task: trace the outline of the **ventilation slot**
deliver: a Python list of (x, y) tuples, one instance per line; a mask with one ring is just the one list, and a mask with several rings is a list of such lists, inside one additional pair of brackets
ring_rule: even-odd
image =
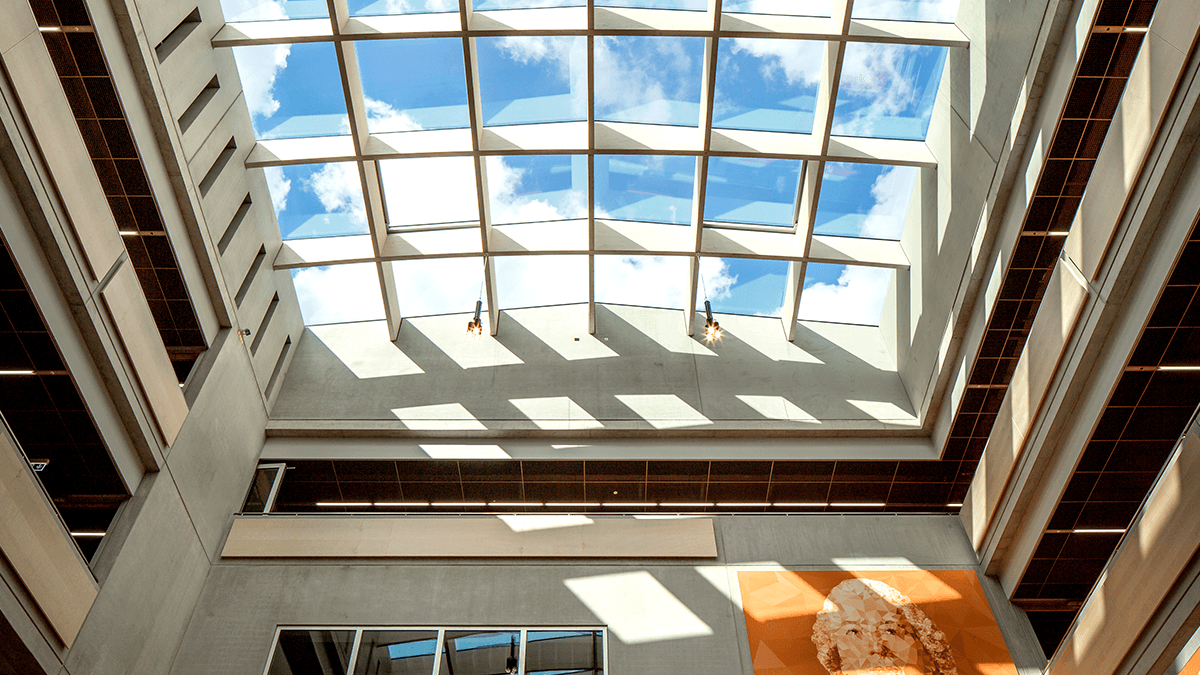
[(272, 300), (260, 324), (251, 344), (251, 354), (255, 355), (263, 337), (267, 330), (279, 303), (278, 295), (276, 294)]
[(181, 132), (186, 132), (195, 120), (214, 97), (219, 89), (219, 83), (218, 79), (215, 75), (210, 81), (199, 93), (194, 100), (179, 119), (179, 124)]
[(199, 185), (201, 196), (206, 196), (219, 176), (222, 171), (232, 158), (236, 150), (236, 145), (235, 141), (232, 137), (225, 148), (216, 159), (211, 167)]
[(281, 375), (291, 347), (290, 335), (285, 341), (273, 371), (266, 387), (265, 396), (269, 400)]
[(247, 194), (243, 202), (227, 227), (218, 244), (219, 253), (223, 256), (235, 237), (242, 223), (245, 219), (252, 204), (251, 196)]
[(198, 8), (196, 8), (183, 19), (155, 48), (157, 59), (161, 63), (167, 59), (171, 54), (201, 23), (202, 19)]
[(251, 265), (235, 296), (235, 303), (239, 308), (253, 283), (256, 276), (265, 261), (265, 246), (260, 246), (260, 251)]

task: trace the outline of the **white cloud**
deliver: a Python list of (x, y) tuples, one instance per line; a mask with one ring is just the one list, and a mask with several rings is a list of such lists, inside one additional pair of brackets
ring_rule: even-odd
[(682, 309), (686, 306), (687, 282), (689, 259), (681, 256), (632, 256), (598, 255), (595, 262), (596, 302)]
[(498, 299), (500, 308), (512, 308), (588, 302), (588, 265), (585, 255), (549, 255), (544, 256), (505, 256), (495, 258)]
[(398, 111), (388, 103), (364, 96), (365, 105), (368, 121), (368, 128), (373, 133), (383, 133), (419, 130), (423, 128), (405, 112)]
[(497, 224), (548, 221), (587, 217), (588, 211), (585, 191), (572, 190), (554, 204), (535, 193), (522, 195), (522, 179), (526, 170), (507, 165), (503, 157), (489, 156), (486, 163), (492, 222)]
[(954, 22), (960, 0), (920, 0), (916, 2), (912, 0), (855, 0), (853, 12), (854, 16), (936, 22)]
[(374, 263), (358, 263), (342, 265), (299, 269), (293, 271), (293, 280), (305, 325), (377, 320), (385, 318), (378, 274)]
[(275, 0), (221, 0), (220, 4), (225, 21), (240, 21), (282, 20), (288, 18), (282, 2)]
[(435, 157), (380, 161), (380, 170), (389, 216), (389, 223), (396, 226), (469, 221), (475, 221), (479, 218), (474, 162), (471, 157)]
[(305, 181), (306, 187), (316, 195), (327, 212), (349, 212), (357, 223), (367, 222), (362, 195), (361, 180), (357, 165), (351, 161), (325, 164), (320, 170), (315, 172)]
[(782, 74), (788, 85), (797, 85), (812, 86), (819, 82), (824, 61), (824, 52), (823, 43), (805, 40), (788, 40), (749, 38), (737, 38), (732, 41), (733, 54), (748, 53), (763, 60), (761, 67), (764, 78), (770, 80)]
[(737, 275), (730, 276), (728, 264), (720, 258), (702, 257), (700, 261), (700, 274), (703, 282), (697, 300), (697, 306), (702, 308), (705, 293), (710, 301), (730, 296), (730, 290), (737, 280)]
[(398, 299), (402, 317), (413, 317), (437, 314), (473, 312), (476, 300), (482, 299), (484, 303), (483, 310), (487, 310), (487, 299), (480, 294), (483, 275), (482, 259), (478, 258), (448, 258), (399, 261), (391, 264), (396, 284)]
[(872, 185), (871, 194), (876, 203), (870, 210), (862, 225), (860, 235), (866, 237), (895, 240), (900, 238), (912, 196), (915, 182), (920, 170), (914, 167), (887, 167), (880, 174)]
[(497, 43), (502, 53), (508, 58), (524, 65), (538, 64), (544, 62), (558, 71), (558, 77), (570, 83), (571, 101), (571, 115), (582, 118), (586, 116), (587, 97), (586, 40), (579, 37), (526, 36), (501, 38)]
[[(636, 44), (647, 48), (640, 52), (622, 48), (618, 38), (610, 37), (596, 37), (594, 43), (596, 115), (611, 116), (619, 112), (623, 118), (641, 122), (667, 122), (671, 108), (669, 100), (688, 100), (691, 82), (689, 78), (670, 76), (691, 71), (691, 59), (685, 51), (681, 40), (670, 38), (644, 38)], [(677, 82), (676, 87), (668, 91), (663, 85), (668, 82)], [(668, 77), (660, 77), (660, 71)]]
[(278, 214), (286, 209), (287, 202), (287, 198), (291, 188), (291, 181), (285, 175), (282, 167), (272, 166), (263, 168), (274, 211)]
[(806, 0), (802, 3), (792, 0), (733, 0), (735, 1), (726, 5), (725, 11), (764, 14), (818, 16), (830, 16), (832, 5), (831, 0)]
[(823, 321), (869, 325), (878, 325), (888, 287), (893, 273), (890, 269), (855, 266), (846, 266), (835, 284), (818, 283), (804, 289), (799, 310), (799, 318), (805, 320)]
[(274, 89), (278, 75), (287, 65), (287, 61), (291, 49), (289, 45), (256, 45), (234, 48), (234, 56), (247, 106), (253, 116), (271, 117), (278, 109), (281, 104), (274, 97)]
[[(851, 96), (845, 109), (838, 112), (842, 119), (836, 123), (834, 133), (848, 135), (871, 135), (879, 124), (888, 122), (883, 119), (905, 113), (923, 112), (910, 110), (922, 95), (915, 72), (926, 57), (915, 54), (914, 50), (923, 48), (901, 45), (865, 43), (854, 43), (847, 46), (838, 94)], [(940, 79), (940, 72), (933, 76)]]

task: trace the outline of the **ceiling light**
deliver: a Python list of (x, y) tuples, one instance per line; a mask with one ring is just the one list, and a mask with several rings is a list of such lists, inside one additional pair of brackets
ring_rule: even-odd
[(434, 502), (431, 506), (438, 507), (485, 507), (487, 503), (481, 502)]
[(583, 502), (575, 503), (553, 502), (548, 502), (544, 505), (548, 507), (597, 507), (601, 505), (597, 502)]
[(654, 507), (658, 504), (651, 502), (627, 502), (623, 503), (617, 502), (619, 503), (604, 503), (601, 505), (605, 507), (624, 508)]
[(544, 505), (540, 502), (489, 502), (488, 506), (511, 507), (540, 507)]
[(140, 233), (137, 231), (119, 230), (119, 234), (124, 237), (128, 237), (139, 236)]
[(1070, 532), (1077, 534), (1112, 534), (1125, 533), (1126, 529), (1111, 528), (1113, 529), (1075, 529)]
[(885, 503), (831, 503), (830, 507), (853, 508), (884, 507)]
[(963, 506), (963, 504), (961, 503), (948, 503), (946, 506), (949, 508), (959, 508)]
[(85, 531), (83, 532), (70, 532), (71, 536), (75, 537), (88, 538), (97, 538), (105, 536), (107, 532), (93, 532)]
[(34, 375), (36, 371), (30, 370), (0, 370), (0, 376), (17, 376)]
[(828, 506), (828, 503), (822, 502), (777, 502), (773, 505), (778, 508), (823, 508)]
[(765, 502), (722, 502), (717, 504), (718, 507), (740, 507), (744, 508), (757, 507), (767, 507), (771, 506), (771, 503)]
[(1200, 366), (1190, 365), (1177, 365), (1175, 366), (1168, 365), (1164, 366), (1159, 366), (1158, 371), (1200, 371)]
[(474, 317), (468, 324), (467, 329), (467, 334), (469, 338), (476, 339), (480, 339), (482, 335), (481, 311), (482, 305), (482, 300), (477, 300)]
[(519, 671), (519, 665), (516, 653), (516, 637), (512, 636), (510, 643), (510, 653), (506, 660), (506, 664), (505, 673), (509, 675), (516, 675)]
[(695, 508), (712, 507), (713, 503), (680, 503), (664, 502), (659, 505), (665, 507), (682, 507)]
[(704, 339), (709, 343), (721, 339), (722, 334), (722, 330), (717, 322), (713, 318), (710, 303), (707, 299), (704, 302), (706, 317), (706, 322), (704, 332)]
[(375, 502), (373, 506), (380, 507), (425, 507), (429, 506), (429, 502)]
[(372, 507), (372, 502), (317, 502), (315, 506), (322, 507)]

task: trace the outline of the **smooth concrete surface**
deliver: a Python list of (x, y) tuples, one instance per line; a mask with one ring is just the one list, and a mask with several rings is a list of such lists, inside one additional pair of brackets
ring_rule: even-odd
[(838, 430), (915, 431), (919, 424), (877, 327), (801, 323), (795, 343), (787, 342), (778, 318), (721, 316), (722, 340), (709, 344), (683, 334), (680, 311), (598, 305), (596, 335), (587, 334), (586, 304), (502, 312), (499, 335), (475, 341), (465, 334), (467, 314), (406, 320), (395, 343), (388, 340), (384, 321), (311, 327), (306, 331), (272, 414), (273, 420), (389, 420), (400, 430), (467, 432), (514, 429), (600, 433), (607, 429), (671, 430), (774, 429), (829, 432)]
[[(171, 672), (175, 675), (257, 675), (263, 672), (276, 625), (516, 625), (605, 625), (610, 629), (609, 666), (612, 673), (712, 673), (753, 675), (736, 576), (737, 570), (812, 569), (975, 569), (976, 559), (954, 516), (830, 516), (730, 516), (714, 518), (718, 545), (717, 560), (641, 561), (494, 561), (489, 564), (442, 560), (407, 564), (336, 561), (243, 562), (221, 561), (214, 566)], [(1028, 657), (1031, 638), (1027, 626), (1003, 604), (992, 608), (1022, 674), (1038, 672), (1041, 665)]]

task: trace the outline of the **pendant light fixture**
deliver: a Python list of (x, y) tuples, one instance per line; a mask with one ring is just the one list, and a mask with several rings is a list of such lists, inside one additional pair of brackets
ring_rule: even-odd
[[(485, 280), (481, 279), (479, 296), (477, 300), (473, 319), (468, 322), (467, 331), (468, 338), (477, 340), (482, 338), (483, 330), (481, 319), (482, 297)], [(486, 256), (484, 262), (486, 267)]]
[(516, 650), (516, 639), (515, 636), (511, 638), (510, 647), (510, 653), (506, 660), (506, 667), (505, 672), (510, 675), (516, 675), (519, 670), (519, 665)]
[(706, 319), (704, 333), (704, 337), (707, 343), (721, 340), (722, 330), (718, 322), (713, 319), (710, 302), (708, 298), (703, 274), (701, 272), (700, 280), (703, 293), (705, 298), (704, 303)]

